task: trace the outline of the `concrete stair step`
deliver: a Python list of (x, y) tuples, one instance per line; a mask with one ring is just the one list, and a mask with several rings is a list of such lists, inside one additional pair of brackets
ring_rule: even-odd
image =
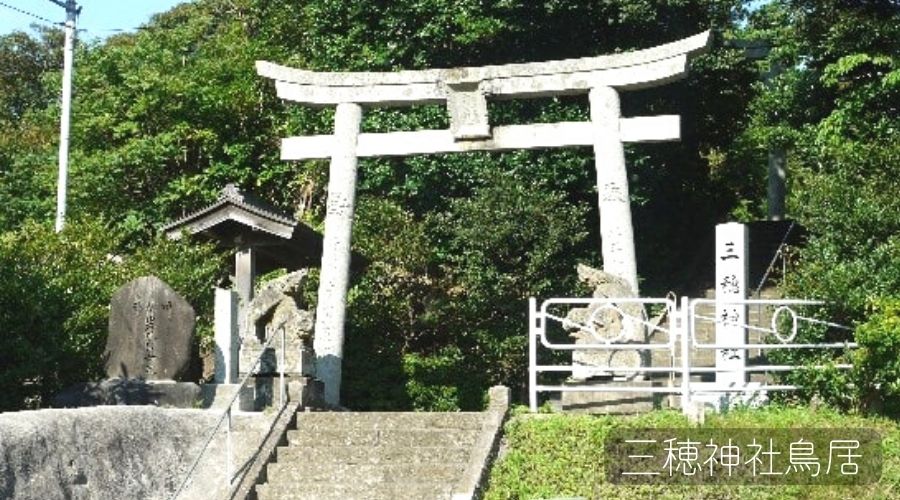
[(317, 483), (327, 486), (331, 485), (337, 477), (342, 481), (372, 486), (381, 484), (402, 482), (409, 483), (421, 481), (429, 483), (454, 483), (462, 474), (465, 464), (395, 464), (388, 465), (345, 464), (285, 463), (269, 464), (267, 471), (268, 481), (273, 484), (286, 485), (295, 485), (299, 487), (311, 486)]
[(364, 427), (352, 426), (346, 429), (321, 429), (313, 432), (301, 426), (302, 430), (288, 431), (288, 441), (290, 446), (313, 446), (330, 443), (348, 446), (421, 446), (468, 447), (474, 443), (479, 433), (475, 430), (465, 430), (439, 429), (381, 430)]
[(337, 446), (322, 445), (309, 447), (291, 446), (286, 446), (277, 448), (277, 462), (307, 461), (324, 464), (335, 463), (370, 464), (417, 463), (423, 464), (446, 463), (466, 463), (471, 452), (470, 448), (454, 447), (424, 446), (403, 447), (381, 446)]
[(430, 413), (417, 412), (309, 412), (297, 414), (297, 428), (301, 430), (323, 428), (328, 429), (354, 427), (384, 430), (403, 429), (451, 429), (480, 430), (483, 424), (484, 418), (482, 414), (477, 412)]
[(309, 485), (291, 485), (273, 484), (257, 485), (256, 490), (259, 500), (412, 500), (434, 500), (444, 498), (449, 499), (452, 491), (452, 485), (423, 483), (399, 483), (374, 485), (358, 484), (338, 484), (334, 482)]
[(474, 444), (485, 429), (492, 429), (483, 412), (444, 413), (383, 412), (310, 412), (297, 414), (296, 429), (287, 432), (287, 446), (280, 446), (276, 452), (277, 461), (268, 465), (266, 471), (267, 484), (255, 486), (259, 500), (343, 500), (364, 499), (377, 500), (450, 498), (453, 488), (464, 475)]

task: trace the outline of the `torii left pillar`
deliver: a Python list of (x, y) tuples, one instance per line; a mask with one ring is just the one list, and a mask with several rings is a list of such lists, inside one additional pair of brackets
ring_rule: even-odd
[(600, 221), (600, 229), (604, 271), (621, 278), (630, 285), (636, 297), (639, 293), (628, 181), (623, 143), (620, 134), (621, 105), (618, 93), (614, 88), (604, 86), (591, 89), (589, 93), (591, 120), (594, 133), (594, 147)]
[(362, 115), (361, 105), (352, 103), (341, 103), (336, 106), (333, 151), (330, 162), (322, 259), (315, 327), (314, 348), (316, 355), (316, 375), (324, 384), (325, 401), (330, 404), (339, 405), (346, 301), (349, 283), (352, 225), (355, 206), (358, 159), (356, 151)]

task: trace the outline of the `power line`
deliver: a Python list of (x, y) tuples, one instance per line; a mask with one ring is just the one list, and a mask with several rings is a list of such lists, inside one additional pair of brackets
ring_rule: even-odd
[(53, 21), (38, 15), (21, 9), (11, 5), (5, 3), (0, 0), (0, 6), (2, 6), (19, 13), (40, 20), (40, 21), (54, 25), (64, 25), (64, 23), (60, 22)]
[(81, 28), (77, 30), (80, 32), (96, 33), (103, 32), (113, 32), (118, 33), (134, 31), (150, 30), (159, 31), (170, 29), (176, 29), (174, 28), (148, 27), (146, 26), (136, 26), (138, 27), (124, 28)]

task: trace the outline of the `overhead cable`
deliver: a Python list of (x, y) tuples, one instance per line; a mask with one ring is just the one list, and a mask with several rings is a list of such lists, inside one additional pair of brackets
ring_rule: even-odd
[(11, 5), (5, 3), (0, 0), (0, 6), (2, 6), (19, 13), (34, 18), (43, 22), (48, 23), (52, 25), (64, 25), (64, 23), (50, 20), (38, 15)]

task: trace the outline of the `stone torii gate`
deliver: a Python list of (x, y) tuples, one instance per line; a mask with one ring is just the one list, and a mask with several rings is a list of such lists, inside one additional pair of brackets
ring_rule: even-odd
[[(685, 77), (691, 57), (708, 49), (711, 37), (708, 31), (672, 43), (633, 52), (557, 61), (464, 68), (390, 72), (314, 72), (281, 66), (265, 61), (257, 61), (257, 74), (275, 80), (277, 93), (281, 98), (313, 106), (336, 106), (334, 134), (284, 138), (281, 156), (283, 160), (330, 159), (326, 217), (314, 345), (317, 356), (317, 374), (324, 383), (327, 402), (339, 403), (346, 298), (350, 259), (350, 238), (355, 201), (358, 158), (365, 157), (479, 151), (594, 146), (604, 270), (625, 279), (637, 294), (638, 288), (629, 194), (623, 142), (652, 142), (680, 140), (680, 116), (621, 117), (619, 92), (661, 85)], [(490, 127), (486, 99), (533, 98), (588, 93), (591, 121)], [(360, 133), (362, 106), (403, 106), (446, 102), (450, 119), (450, 130), (427, 130), (384, 133)]]

